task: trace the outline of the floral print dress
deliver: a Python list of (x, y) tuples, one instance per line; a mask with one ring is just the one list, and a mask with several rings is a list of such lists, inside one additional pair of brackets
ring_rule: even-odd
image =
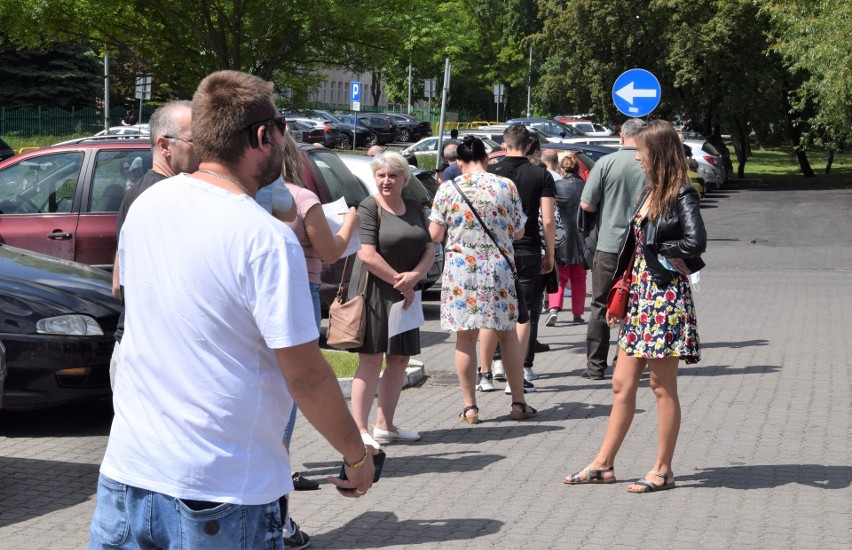
[(670, 357), (679, 357), (689, 365), (700, 361), (700, 348), (695, 311), (690, 285), (686, 276), (675, 273), (668, 286), (658, 287), (647, 269), (644, 254), (644, 245), (641, 228), (641, 217), (638, 213), (630, 226), (636, 237), (636, 255), (632, 270), (633, 281), (630, 291), (630, 299), (627, 316), (619, 338), (619, 345), (629, 356), (647, 359), (660, 359)]
[[(447, 234), (445, 249), (445, 265), (442, 279), (440, 320), (442, 329), (452, 331), (479, 329), (511, 330), (515, 327), (518, 315), (518, 301), (513, 276), (514, 264), (510, 267), (450, 180), (442, 184), (435, 196), (430, 221), (445, 226)], [(473, 205), (508, 257), (513, 258), (513, 240), (518, 229), (523, 228), (526, 221), (517, 189), (511, 180), (485, 172), (478, 172), (457, 177), (455, 181)]]

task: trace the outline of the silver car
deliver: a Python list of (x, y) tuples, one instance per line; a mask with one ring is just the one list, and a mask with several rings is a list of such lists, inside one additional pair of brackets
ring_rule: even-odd
[(685, 139), (682, 143), (691, 149), (691, 158), (698, 163), (698, 167), (697, 171), (704, 181), (706, 186), (709, 185), (716, 189), (720, 189), (726, 180), (726, 174), (721, 154), (716, 149), (713, 145), (704, 140), (697, 140)]

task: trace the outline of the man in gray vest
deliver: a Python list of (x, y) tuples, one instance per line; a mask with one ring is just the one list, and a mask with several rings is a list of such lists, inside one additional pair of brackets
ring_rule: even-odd
[(587, 333), (587, 369), (582, 376), (594, 380), (603, 380), (608, 363), (607, 359), (610, 343), (610, 329), (605, 320), (607, 295), (614, 280), (618, 253), (623, 239), (629, 227), (629, 217), (645, 184), (646, 176), (638, 161), (634, 158), (636, 154), (635, 138), (636, 132), (646, 124), (643, 120), (634, 118), (626, 121), (621, 128), (621, 148), (616, 152), (602, 157), (594, 166), (584, 187), (580, 205), (583, 210), (598, 213), (598, 234), (597, 247), (591, 268), (592, 278), (592, 295), (591, 312)]

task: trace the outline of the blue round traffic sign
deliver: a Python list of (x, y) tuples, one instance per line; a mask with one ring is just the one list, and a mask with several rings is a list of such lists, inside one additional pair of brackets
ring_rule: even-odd
[(653, 74), (646, 70), (637, 68), (626, 71), (620, 75), (613, 86), (612, 97), (616, 107), (621, 113), (631, 117), (642, 117), (650, 113), (659, 105), (661, 92), (661, 88), (658, 80)]

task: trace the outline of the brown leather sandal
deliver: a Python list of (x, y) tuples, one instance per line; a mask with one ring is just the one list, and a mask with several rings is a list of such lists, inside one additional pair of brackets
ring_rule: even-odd
[(537, 415), (537, 410), (530, 406), (525, 403), (517, 402), (512, 402), (511, 407), (518, 406), (522, 407), (522, 411), (517, 411), (512, 408), (511, 413), (511, 419), (516, 420), (521, 420), (531, 418)]
[[(476, 405), (471, 405), (473, 406), (468, 406), (463, 409), (462, 413), (460, 413), (459, 418), (461, 422), (471, 424), (477, 424), (480, 422), (478, 417), (478, 413), (479, 409)], [(475, 414), (471, 416), (467, 416), (466, 412), (471, 411), (475, 411)]]

